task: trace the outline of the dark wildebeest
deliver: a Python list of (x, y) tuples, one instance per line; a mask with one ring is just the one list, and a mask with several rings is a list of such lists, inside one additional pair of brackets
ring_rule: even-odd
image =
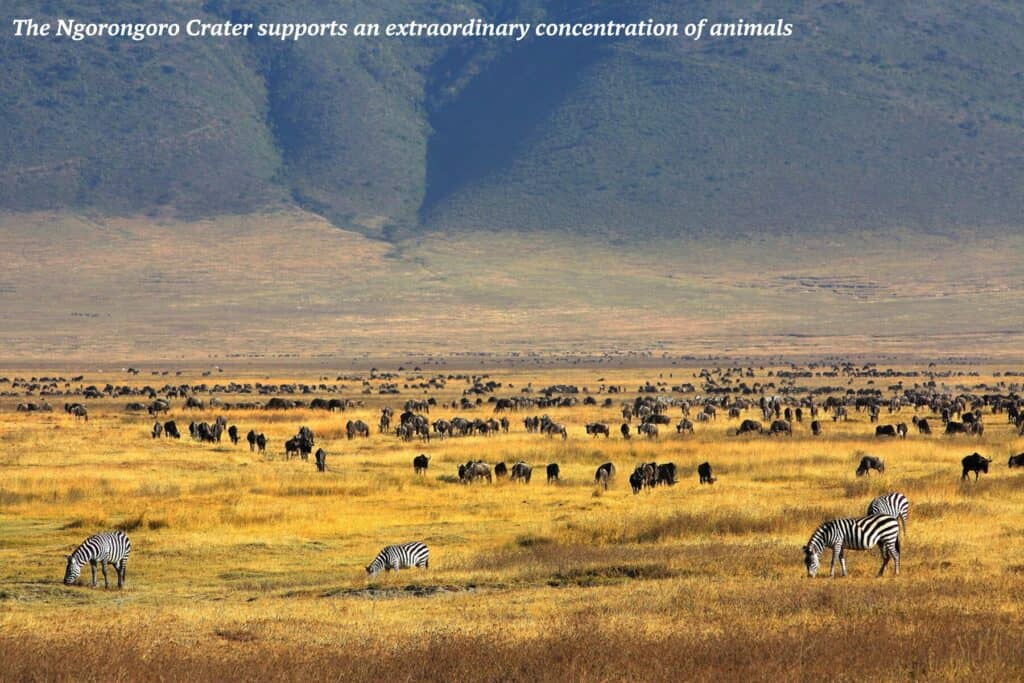
[(297, 456), (301, 455), (300, 441), (296, 436), (287, 440), (284, 445), (285, 451), (285, 460), (289, 459), (292, 455)]
[(88, 412), (84, 405), (80, 403), (65, 403), (64, 408), (65, 412), (73, 416), (77, 419), (83, 419), (88, 422)]
[(460, 479), (465, 483), (471, 483), (478, 479), (486, 479), (489, 483), (493, 483), (493, 479), (490, 467), (485, 463), (481, 461), (471, 461), (459, 467)]
[(251, 452), (255, 450), (257, 436), (254, 430), (250, 430), (248, 433), (246, 438), (250, 448)]
[(532, 477), (532, 467), (528, 466), (525, 462), (519, 461), (513, 465), (510, 471), (510, 481), (521, 481), (524, 483), (528, 484)]
[(819, 436), (822, 432), (822, 428), (821, 424), (819, 420), (813, 420), (811, 423), (811, 431), (813, 436)]
[(633, 494), (638, 494), (644, 486), (644, 476), (642, 470), (638, 468), (629, 476), (629, 481)]
[(737, 435), (749, 433), (759, 433), (763, 432), (763, 427), (760, 422), (750, 419), (746, 419), (738, 426), (736, 433)]
[(546, 471), (547, 477), (547, 483), (558, 482), (560, 477), (560, 469), (558, 463), (552, 463), (547, 465)]
[(608, 438), (610, 432), (608, 426), (602, 423), (590, 423), (585, 426), (586, 433), (593, 436), (603, 435)]
[(230, 440), (233, 445), (238, 445), (239, 438), (237, 426), (232, 425), (228, 427), (227, 431)]
[(351, 420), (346, 423), (346, 437), (350, 440), (357, 436), (365, 438), (369, 438), (369, 428), (363, 421), (359, 420), (351, 421)]
[(180, 433), (177, 426), (175, 421), (171, 420), (164, 423), (163, 427), (165, 435), (170, 438), (180, 439)]
[(897, 428), (893, 425), (878, 425), (875, 430), (875, 437), (897, 437)]
[(874, 456), (866, 455), (863, 456), (857, 469), (856, 474), (858, 477), (867, 474), (870, 470), (874, 470), (880, 473), (884, 473), (885, 469), (884, 462), (879, 458)]
[(504, 462), (500, 462), (495, 465), (494, 470), (494, 476), (499, 477), (506, 477), (508, 474), (508, 467)]
[(1024, 467), (1024, 452), (1019, 454), (1010, 456), (1008, 462), (1008, 468), (1020, 467)]
[(946, 423), (945, 435), (967, 434), (969, 430), (967, 425), (961, 422), (954, 421), (950, 421)]
[(796, 421), (802, 423), (804, 415), (802, 408), (799, 407), (795, 409), (795, 415)]
[(700, 481), (700, 484), (713, 484), (717, 480), (713, 476), (711, 466), (707, 461), (698, 466), (698, 473)]
[(607, 490), (609, 482), (615, 475), (615, 467), (613, 463), (607, 462), (598, 467), (595, 474), (595, 483), (602, 486)]
[(976, 482), (980, 473), (988, 473), (988, 465), (992, 460), (985, 458), (976, 452), (962, 458), (962, 480), (967, 480), (969, 472), (974, 472)]
[(903, 439), (907, 438), (908, 430), (908, 426), (904, 423), (900, 423), (896, 425), (896, 432), (899, 437)]
[(421, 454), (413, 458), (414, 474), (425, 474), (428, 468), (430, 457), (424, 454)]
[(676, 426), (677, 435), (686, 432), (693, 434), (694, 432), (694, 425), (690, 420), (683, 418)]
[(923, 418), (916, 420), (915, 424), (920, 434), (925, 435), (931, 435), (932, 432), (928, 420)]
[(657, 466), (656, 479), (656, 484), (673, 485), (676, 483), (676, 466), (674, 463), (658, 464)]
[(264, 434), (261, 433), (256, 436), (256, 441), (257, 449), (259, 453), (266, 453), (267, 440)]
[(768, 433), (773, 436), (779, 434), (792, 435), (792, 429), (790, 423), (783, 420), (776, 420), (772, 422)]
[(155, 422), (152, 428), (151, 433), (152, 438), (155, 439), (160, 437), (163, 431), (163, 427), (159, 422)]
[(325, 472), (326, 468), (326, 452), (322, 448), (318, 448), (315, 454), (315, 459), (316, 467), (318, 472)]
[(978, 436), (982, 436), (984, 432), (984, 425), (981, 421), (977, 421), (969, 424), (970, 430), (970, 434)]
[(630, 429), (628, 423), (622, 423), (620, 427), (620, 433), (624, 439), (630, 439)]

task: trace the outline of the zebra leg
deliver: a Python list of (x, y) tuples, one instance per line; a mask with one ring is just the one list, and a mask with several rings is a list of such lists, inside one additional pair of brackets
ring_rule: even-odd
[(123, 559), (116, 568), (117, 569), (118, 587), (119, 589), (123, 588), (126, 574), (126, 563)]
[(842, 549), (840, 552), (840, 564), (843, 578), (847, 576), (847, 569), (845, 559), (845, 553)]
[(833, 547), (832, 552), (830, 566), (830, 572), (829, 576), (834, 579), (835, 573), (835, 565), (838, 553), (837, 548)]
[(889, 561), (890, 557), (891, 550), (889, 546), (880, 546), (881, 555), (882, 559), (882, 564), (877, 576), (881, 578), (884, 574), (885, 569)]
[(109, 589), (109, 584), (107, 570), (107, 563), (104, 559), (101, 562), (101, 567), (105, 585), (105, 589)]
[(889, 553), (893, 560), (894, 566), (894, 575), (899, 577), (900, 561), (900, 553), (894, 545), (890, 550)]
[(91, 587), (97, 587), (96, 576), (96, 563), (95, 559), (90, 561), (91, 571)]

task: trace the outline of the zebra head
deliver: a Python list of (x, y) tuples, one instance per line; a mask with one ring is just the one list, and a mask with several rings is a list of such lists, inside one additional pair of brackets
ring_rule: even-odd
[(365, 568), (368, 575), (372, 577), (376, 576), (384, 567), (384, 560), (382, 556), (378, 556), (372, 563)]
[(69, 555), (67, 558), (67, 565), (64, 580), (65, 585), (73, 585), (79, 579), (81, 571), (81, 564), (75, 559), (74, 555)]
[(804, 561), (807, 571), (809, 577), (814, 578), (818, 572), (820, 553), (812, 550), (810, 546), (804, 546), (803, 551), (805, 556)]

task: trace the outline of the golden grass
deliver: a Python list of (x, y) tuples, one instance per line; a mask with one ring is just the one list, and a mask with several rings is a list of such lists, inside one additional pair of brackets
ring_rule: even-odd
[[(524, 433), (518, 414), (508, 435), (405, 444), (388, 435), (350, 442), (343, 438), (343, 422), (357, 416), (374, 425), (380, 404), (400, 405), (400, 399), (366, 396), (367, 407), (349, 413), (231, 411), (229, 422), (267, 432), (272, 458), (259, 458), (247, 448), (148, 438), (149, 419), (123, 413), (124, 399), (91, 402), (88, 424), (63, 415), (15, 414), (6, 398), (0, 408), (0, 680), (366, 680), (630, 680), (847, 679), (1012, 680), (1024, 677), (1019, 648), (1024, 624), (1016, 590), (1024, 570), (1023, 475), (1007, 470), (1004, 459), (1024, 446), (1002, 416), (989, 416), (984, 439), (909, 436), (906, 441), (876, 440), (865, 416), (826, 426), (826, 435), (816, 440), (800, 425), (792, 438), (731, 437), (736, 422), (721, 417), (685, 438), (664, 434), (658, 441), (588, 438), (581, 425), (596, 418), (617, 425), (619, 397), (614, 408), (584, 407), (546, 411), (571, 431), (567, 442)], [(847, 580), (805, 579), (800, 547), (823, 518), (862, 514), (871, 497), (887, 490), (903, 490), (913, 504), (901, 577), (876, 580), (877, 553), (851, 553)], [(62, 586), (63, 556), (88, 534), (115, 526), (129, 531), (134, 547), (124, 591)], [(668, 381), (692, 380), (692, 370), (492, 370), (492, 377), (518, 386), (567, 382), (596, 387), (599, 375), (631, 388), (662, 373)], [(431, 568), (367, 580), (363, 569), (383, 544), (421, 538), (431, 547)], [(532, 484), (461, 485), (449, 482), (458, 464), (472, 457), (492, 462), (525, 459), (536, 467)], [(317, 474), (311, 462), (283, 462), (280, 445), (303, 424), (311, 426), (328, 455), (328, 473)], [(633, 497), (625, 480), (635, 462), (676, 462), (681, 482)], [(992, 472), (977, 483), (961, 484), (959, 458), (975, 449), (995, 458)], [(857, 479), (854, 472), (861, 451), (883, 456), (887, 472)], [(611, 459), (619, 475), (607, 493), (593, 487), (594, 469)], [(695, 465), (710, 460), (718, 483), (699, 487)], [(414, 476), (410, 460), (421, 451), (432, 455), (428, 476)], [(545, 485), (542, 467), (558, 461), (564, 481)], [(450, 402), (465, 385), (452, 382), (437, 398)], [(179, 424), (216, 414), (174, 412)], [(491, 416), (487, 405), (465, 414)]]

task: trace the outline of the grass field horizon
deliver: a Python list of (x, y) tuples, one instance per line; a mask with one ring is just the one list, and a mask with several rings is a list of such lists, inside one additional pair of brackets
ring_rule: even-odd
[[(504, 680), (770, 679), (801, 680), (824, 675), (889, 680), (1020, 679), (1019, 644), (1024, 625), (1014, 586), (1024, 567), (1019, 521), (1023, 479), (1005, 463), (1024, 443), (1003, 415), (986, 413), (983, 437), (947, 437), (928, 408), (881, 415), (882, 424), (926, 417), (937, 423), (932, 437), (911, 433), (906, 440), (876, 439), (866, 413), (851, 410), (846, 423), (823, 416), (824, 436), (812, 437), (806, 417), (790, 437), (734, 436), (738, 421), (721, 414), (684, 437), (665, 427), (657, 440), (588, 437), (583, 424), (599, 419), (617, 428), (621, 403), (634, 399), (640, 384), (665, 382), (666, 395), (692, 399), (705, 393), (698, 370), (711, 364), (653, 368), (478, 368), (474, 374), (501, 383), (497, 397), (556, 384), (584, 385), (599, 404), (510, 412), (510, 434), (405, 442), (375, 429), (380, 407), (430, 395), (443, 404), (462, 398), (467, 382), (451, 377), (442, 390), (413, 387), (444, 370), (404, 371), (391, 378), (353, 369), (345, 381), (308, 368), (158, 376), (88, 371), (78, 384), (146, 385), (244, 382), (345, 384), (344, 391), (295, 397), (339, 396), (364, 402), (342, 414), (308, 410), (185, 410), (177, 399), (169, 416), (181, 426), (222, 413), (230, 424), (267, 433), (270, 458), (251, 453), (247, 447), (149, 438), (149, 416), (125, 412), (130, 396), (88, 400), (88, 423), (60, 412), (64, 398), (53, 397), (54, 413), (16, 413), (15, 403), (40, 397), (0, 396), (0, 648), (0, 678), (7, 680), (291, 679)], [(876, 579), (878, 552), (848, 552), (849, 577), (806, 579), (800, 548), (824, 518), (861, 515), (871, 497), (890, 490), (903, 491), (912, 502), (901, 575)], [(887, 398), (898, 383), (952, 393), (1019, 392), (1015, 365), (911, 366), (918, 376), (780, 377), (781, 366), (757, 368), (742, 380), (776, 392), (788, 388), (878, 389)], [(62, 586), (64, 556), (91, 533), (116, 527), (127, 529), (134, 545), (123, 591)], [(368, 579), (363, 569), (384, 544), (415, 539), (429, 543), (431, 567)], [(459, 484), (456, 465), (474, 458), (534, 465), (532, 483)], [(317, 473), (311, 462), (282, 460), (282, 443), (301, 425), (309, 426), (328, 453), (327, 472)], [(632, 495), (626, 479), (635, 464), (651, 460), (677, 464), (680, 483)], [(566, 441), (524, 432), (521, 418), (544, 412), (568, 427)], [(960, 458), (974, 450), (995, 460), (978, 482), (960, 482)], [(465, 409), (432, 407), (429, 418), (494, 416), (486, 397), (482, 405)], [(887, 472), (858, 478), (853, 472), (863, 452), (883, 457)], [(609, 460), (618, 472), (608, 492), (594, 487), (594, 469)], [(358, 417), (374, 426), (369, 439), (347, 440), (343, 424)], [(713, 464), (717, 482), (699, 486), (695, 466), (706, 460)], [(542, 467), (559, 462), (563, 481), (545, 485)], [(432, 456), (426, 476), (412, 473), (413, 455)], [(376, 392), (386, 382), (399, 382), (397, 397)], [(667, 391), (683, 382), (695, 384), (694, 394)], [(598, 392), (599, 385), (625, 387), (625, 393)], [(265, 399), (221, 394), (226, 401)]]

